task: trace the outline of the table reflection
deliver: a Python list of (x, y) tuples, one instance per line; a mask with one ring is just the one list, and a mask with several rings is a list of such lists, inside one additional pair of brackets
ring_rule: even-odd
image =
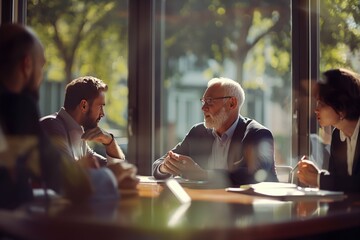
[[(169, 201), (165, 198), (155, 197), (141, 197), (137, 196), (122, 200), (118, 202), (111, 202), (92, 204), (82, 204), (76, 205), (60, 200), (53, 200), (47, 204), (41, 203), (33, 203), (26, 206), (27, 213), (33, 216), (44, 216), (52, 218), (60, 218), (67, 221), (102, 222), (106, 222), (123, 226), (130, 226), (145, 229), (162, 229), (166, 228), (189, 229), (220, 228), (245, 228), (249, 226), (265, 224), (270, 222), (275, 223), (279, 223), (301, 218), (326, 215), (329, 207), (327, 202), (309, 201), (280, 201), (271, 199), (257, 198), (251, 203), (228, 203), (224, 202), (195, 200), (188, 204), (181, 204), (174, 201)], [(239, 199), (243, 196), (238, 195)]]
[(227, 192), (223, 189), (196, 189), (184, 188), (192, 200), (189, 204), (181, 204), (164, 191), (164, 186), (157, 184), (139, 184), (139, 194), (135, 195), (123, 196), (120, 201), (96, 203), (73, 204), (61, 198), (51, 198), (50, 202), (45, 199), (38, 199), (13, 211), (0, 211), (0, 228), (9, 230), (16, 236), (25, 237), (29, 235), (37, 239), (98, 239), (104, 237), (104, 239), (120, 239), (126, 235), (126, 239), (140, 239), (144, 238), (157, 239), (175, 239), (237, 239), (240, 235), (244, 238), (252, 239), (265, 238), (290, 238), (310, 234), (316, 234), (341, 229), (359, 227), (360, 207), (360, 195), (355, 195), (345, 199), (337, 199), (301, 198), (290, 201), (281, 201), (277, 199)]

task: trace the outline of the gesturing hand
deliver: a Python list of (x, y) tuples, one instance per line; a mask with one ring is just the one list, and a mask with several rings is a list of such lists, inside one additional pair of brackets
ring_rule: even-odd
[(108, 168), (112, 171), (116, 178), (120, 189), (135, 189), (138, 183), (139, 183), (139, 179), (136, 176), (137, 168), (133, 165), (129, 163), (125, 162), (118, 162), (113, 164), (107, 165)]
[(181, 163), (173, 159), (172, 158), (170, 154), (169, 155), (170, 151), (166, 156), (163, 162), (160, 166), (160, 171), (163, 173), (167, 173), (171, 174), (175, 176), (180, 176), (182, 173), (182, 167)]
[(318, 187), (318, 183), (317, 181), (318, 175), (320, 172), (320, 170), (316, 167), (314, 163), (304, 157), (298, 162), (298, 170), (297, 175), (299, 179), (300, 182), (306, 185), (313, 187)]
[(169, 150), (168, 154), (163, 163), (160, 167), (160, 171), (162, 171), (161, 167), (162, 165), (165, 169), (165, 170), (174, 175), (180, 175), (185, 178), (189, 179), (198, 180), (206, 180), (207, 178), (207, 174), (206, 170), (202, 169), (192, 158), (188, 156), (175, 153)]

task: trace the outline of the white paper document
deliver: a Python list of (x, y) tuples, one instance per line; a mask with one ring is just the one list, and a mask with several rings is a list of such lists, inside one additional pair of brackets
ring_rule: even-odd
[[(169, 179), (156, 179), (152, 176), (137, 176), (138, 179), (139, 177), (140, 183), (164, 183)], [(176, 177), (172, 178), (175, 179), (178, 183), (183, 184), (205, 184), (208, 182), (206, 181), (201, 181), (185, 179), (180, 177)]]
[(305, 197), (311, 198), (315, 197), (318, 198), (327, 197), (336, 198), (340, 197), (341, 198), (345, 197), (344, 192), (338, 191), (333, 191), (321, 190), (317, 188), (306, 188), (300, 187), (295, 184), (290, 183), (270, 182), (262, 182), (262, 183), (243, 185), (237, 188), (226, 188), (226, 191), (233, 192), (262, 196), (273, 197), (283, 199), (301, 198)]

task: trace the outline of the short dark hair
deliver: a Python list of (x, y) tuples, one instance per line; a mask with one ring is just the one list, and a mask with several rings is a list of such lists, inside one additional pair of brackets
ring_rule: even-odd
[(14, 72), (23, 58), (31, 51), (33, 50), (36, 42), (38, 41), (35, 35), (31, 30), (31, 29), (19, 24), (5, 24), (0, 27), (0, 74), (8, 76), (14, 73)]
[(358, 120), (360, 115), (360, 76), (356, 73), (349, 70), (340, 68), (341, 69), (332, 69), (327, 71), (323, 73), (324, 78), (319, 81), (317, 85), (317, 89), (316, 93), (320, 100), (326, 104), (332, 107), (337, 113), (342, 112), (344, 113), (344, 118), (351, 120)]
[(108, 87), (103, 81), (95, 77), (91, 76), (84, 76), (73, 80), (66, 86), (65, 93), (64, 108), (68, 110), (74, 110), (80, 103), (83, 99), (91, 103), (97, 97), (98, 97), (101, 91), (107, 91)]

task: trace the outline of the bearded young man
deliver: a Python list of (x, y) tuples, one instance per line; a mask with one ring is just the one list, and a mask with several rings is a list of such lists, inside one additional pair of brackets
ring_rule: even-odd
[(204, 117), (204, 122), (195, 125), (187, 134), (185, 138), (164, 156), (156, 160), (153, 164), (153, 176), (158, 179), (164, 179), (174, 176), (180, 176), (187, 179), (196, 180), (204, 180), (210, 183), (218, 184), (229, 186), (254, 183), (265, 181), (278, 181), (275, 170), (274, 153), (274, 142), (272, 134), (269, 130), (254, 120), (239, 115), (240, 111), (245, 99), (245, 95), (243, 90), (239, 83), (227, 78), (213, 78), (208, 82), (208, 86), (201, 100)]
[(84, 157), (88, 158), (88, 162), (83, 164), (89, 164), (95, 167), (102, 166), (107, 164), (107, 159), (91, 150), (86, 141), (93, 141), (101, 143), (105, 146), (110, 161), (111, 157), (123, 160), (125, 157), (122, 151), (117, 144), (112, 134), (109, 133), (98, 127), (98, 123), (101, 118), (105, 116), (104, 110), (105, 102), (105, 93), (107, 90), (107, 85), (97, 78), (89, 76), (85, 76), (72, 80), (66, 87), (64, 105), (58, 112), (44, 117), (40, 120), (42, 128), (47, 132), (59, 149), (70, 157), (77, 161)]
[[(98, 126), (99, 121), (105, 116), (104, 108), (105, 106), (105, 93), (109, 87), (101, 80), (91, 76), (85, 76), (72, 80), (66, 87), (64, 106), (57, 113), (44, 117), (40, 120), (42, 128), (46, 131), (53, 140), (55, 144), (62, 152), (81, 164), (96, 168), (110, 164), (114, 162), (120, 162), (125, 163), (125, 156), (116, 141), (113, 135)], [(91, 141), (103, 144), (106, 150), (106, 158), (95, 152), (88, 146), (87, 141)]]
[[(125, 182), (137, 183), (137, 179), (133, 177), (136, 173), (136, 168), (126, 168), (116, 163), (106, 168), (94, 169), (83, 168), (60, 152), (51, 144), (49, 139), (40, 127), (39, 121), (38, 102), (39, 88), (43, 78), (43, 68), (46, 61), (43, 46), (34, 32), (28, 27), (18, 24), (2, 24), (0, 28), (0, 131), (0, 208), (13, 209), (33, 199), (33, 186), (37, 184), (45, 188), (50, 188), (73, 201), (80, 202), (87, 200), (93, 201), (106, 200), (117, 201), (119, 197), (119, 189)], [(103, 136), (101, 141), (109, 141), (110, 137)]]

